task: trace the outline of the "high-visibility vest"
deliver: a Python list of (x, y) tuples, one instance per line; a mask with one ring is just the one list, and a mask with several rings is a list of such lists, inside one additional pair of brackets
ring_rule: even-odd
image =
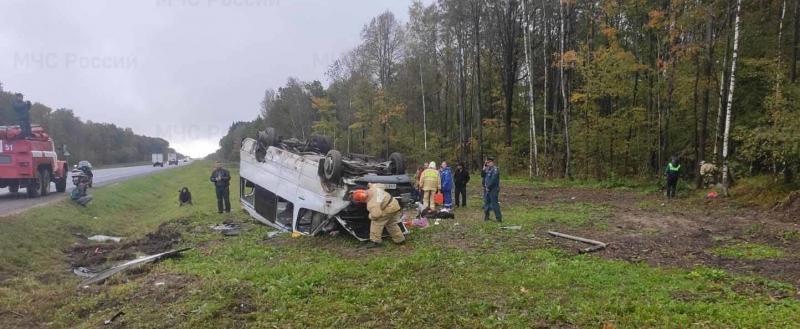
[(675, 166), (671, 163), (668, 163), (668, 171), (673, 172), (677, 172), (679, 171), (681, 166), (679, 164)]

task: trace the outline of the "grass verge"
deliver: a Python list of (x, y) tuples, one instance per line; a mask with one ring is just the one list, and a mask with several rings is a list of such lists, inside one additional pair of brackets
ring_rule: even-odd
[[(607, 260), (589, 255), (573, 256), (548, 246), (536, 231), (553, 220), (562, 225), (594, 225), (603, 221), (605, 206), (586, 204), (558, 204), (534, 209), (523, 204), (508, 204), (504, 225), (522, 225), (522, 230), (502, 230), (497, 223), (483, 223), (478, 203), (457, 211), (458, 220), (448, 220), (424, 230), (414, 230), (406, 245), (366, 250), (348, 236), (291, 238), (287, 233), (267, 240), (268, 227), (250, 223), (248, 217), (237, 208), (230, 216), (215, 213), (214, 193), (207, 179), (210, 163), (200, 162), (185, 167), (101, 188), (93, 191), (97, 198), (88, 209), (64, 202), (3, 219), (4, 229), (0, 234), (0, 311), (0, 327), (28, 327), (83, 328), (96, 327), (118, 311), (125, 311), (118, 324), (133, 327), (211, 328), (236, 327), (322, 328), (327, 327), (465, 328), (598, 327), (608, 323), (620, 328), (661, 327), (752, 327), (789, 328), (800, 322), (800, 302), (790, 298), (776, 300), (763, 290), (773, 289), (791, 290), (791, 286), (767, 280), (741, 277), (714, 268), (674, 269)], [(71, 233), (119, 235), (134, 239), (153, 231), (166, 222), (180, 229), (182, 246), (196, 247), (181, 258), (167, 260), (137, 272), (119, 275), (102, 286), (76, 290), (77, 279), (69, 271), (64, 250), (79, 239)], [(242, 235), (227, 238), (207, 228), (226, 219), (246, 221)], [(192, 189), (196, 206), (178, 208), (174, 199), (181, 185)], [(741, 282), (768, 289), (739, 289)]]
[(752, 260), (775, 259), (781, 258), (785, 256), (785, 252), (780, 249), (766, 245), (750, 242), (740, 242), (718, 247), (711, 249), (712, 253), (722, 257)]

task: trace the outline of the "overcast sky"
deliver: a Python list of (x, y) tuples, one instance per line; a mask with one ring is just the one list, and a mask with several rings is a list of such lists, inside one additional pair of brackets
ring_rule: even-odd
[(216, 150), (219, 139), (234, 120), (250, 120), (256, 117), (264, 89), (281, 87), (291, 75), (305, 81), (326, 79), (324, 74), (329, 64), (341, 54), (358, 44), (362, 26), (386, 9), (394, 12), (400, 21), (407, 22), (408, 0), (344, 0), (340, 1), (282, 0), (130, 0), (126, 1), (74, 0), (66, 1), (0, 0), (0, 80), (5, 90), (24, 93), (27, 99), (56, 108), (70, 108), (83, 120), (114, 123), (119, 126), (132, 128), (137, 133), (165, 138), (180, 152), (194, 156), (203, 156)]

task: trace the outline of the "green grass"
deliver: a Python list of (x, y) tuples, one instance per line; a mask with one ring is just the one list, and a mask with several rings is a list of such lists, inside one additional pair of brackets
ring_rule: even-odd
[[(589, 188), (614, 189), (638, 191), (644, 193), (653, 193), (659, 190), (657, 181), (640, 179), (641, 180), (626, 178), (614, 177), (603, 180), (591, 179), (573, 179), (551, 178), (546, 179), (538, 178), (531, 179), (523, 176), (514, 176), (503, 179), (503, 183), (515, 185), (529, 185), (535, 188), (557, 188), (572, 187)], [(471, 181), (480, 182), (480, 176), (477, 176), (477, 180), (474, 179)]]
[[(74, 233), (80, 233), (89, 236), (96, 234), (113, 235), (127, 237), (141, 236), (156, 229), (159, 224), (169, 219), (192, 215), (211, 215), (215, 209), (212, 205), (214, 194), (197, 192), (214, 188), (207, 181), (206, 171), (210, 171), (210, 164), (194, 164), (186, 169), (173, 169), (157, 174), (91, 190), (94, 199), (86, 209), (68, 201), (31, 209), (24, 213), (0, 219), (3, 228), (0, 235), (0, 273), (13, 273), (23, 270), (45, 270), (58, 263), (63, 257), (61, 249), (76, 240)], [(177, 208), (177, 191), (184, 185), (194, 192), (195, 203), (208, 206)]]
[(738, 180), (734, 186), (730, 189), (730, 193), (733, 198), (739, 202), (751, 206), (755, 206), (765, 208), (770, 208), (782, 201), (793, 191), (800, 190), (800, 183), (784, 184), (781, 177), (777, 178), (769, 175), (761, 175), (763, 176), (748, 177)]
[(749, 242), (739, 242), (714, 248), (711, 251), (712, 253), (722, 257), (752, 260), (775, 259), (785, 257), (785, 252), (780, 249), (766, 245)]
[(552, 223), (557, 223), (572, 227), (585, 226), (602, 226), (606, 224), (605, 220), (610, 213), (610, 210), (608, 206), (589, 203), (554, 203), (543, 206), (536, 206), (514, 205), (504, 210), (504, 217), (518, 219), (526, 224), (533, 224), (539, 226), (546, 226)]
[[(126, 313), (119, 320), (132, 327), (219, 328), (247, 327), (280, 328), (463, 328), (598, 327), (609, 322), (619, 328), (664, 327), (738, 328), (747, 327), (789, 328), (800, 322), (800, 302), (793, 299), (774, 299), (764, 290), (794, 291), (792, 286), (760, 278), (737, 276), (714, 268), (674, 269), (607, 260), (591, 255), (574, 256), (542, 244), (535, 229), (554, 225), (602, 227), (609, 210), (603, 205), (570, 203), (533, 207), (517, 204), (505, 204), (506, 225), (523, 225), (523, 231), (502, 230), (497, 223), (483, 223), (477, 202), (457, 211), (458, 219), (412, 232), (406, 245), (366, 251), (348, 236), (291, 238), (287, 233), (264, 241), (268, 227), (249, 223), (241, 236), (224, 237), (206, 227), (229, 217), (248, 220), (242, 211), (224, 217), (215, 213), (213, 191), (207, 180), (210, 163), (199, 162), (186, 167), (97, 189), (95, 202), (86, 210), (65, 202), (3, 219), (4, 229), (0, 233), (0, 273), (8, 278), (0, 283), (0, 310), (14, 311), (0, 315), (0, 327), (94, 328), (119, 310)], [(164, 221), (181, 228), (184, 246), (195, 246), (180, 259), (170, 259), (149, 267), (146, 273), (118, 275), (103, 286), (75, 290), (78, 279), (69, 273), (62, 250), (78, 240), (72, 232), (112, 234), (136, 238), (156, 229)], [(179, 186), (191, 188), (197, 206), (178, 208), (174, 199)], [(743, 291), (739, 286), (756, 287)]]

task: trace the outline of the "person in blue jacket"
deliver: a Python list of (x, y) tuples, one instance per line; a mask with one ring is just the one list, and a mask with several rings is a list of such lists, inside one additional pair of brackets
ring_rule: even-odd
[(444, 197), (443, 208), (446, 209), (452, 209), (453, 204), (452, 203), (453, 181), (453, 177), (452, 172), (447, 163), (443, 161), (441, 164), (440, 176), (441, 182), (441, 191)]
[(494, 157), (488, 157), (481, 173), (484, 192), (484, 221), (489, 221), (490, 211), (494, 211), (495, 217), (498, 222), (502, 222), (502, 216), (499, 204), (499, 185), (500, 181), (499, 176), (499, 169), (494, 162)]

